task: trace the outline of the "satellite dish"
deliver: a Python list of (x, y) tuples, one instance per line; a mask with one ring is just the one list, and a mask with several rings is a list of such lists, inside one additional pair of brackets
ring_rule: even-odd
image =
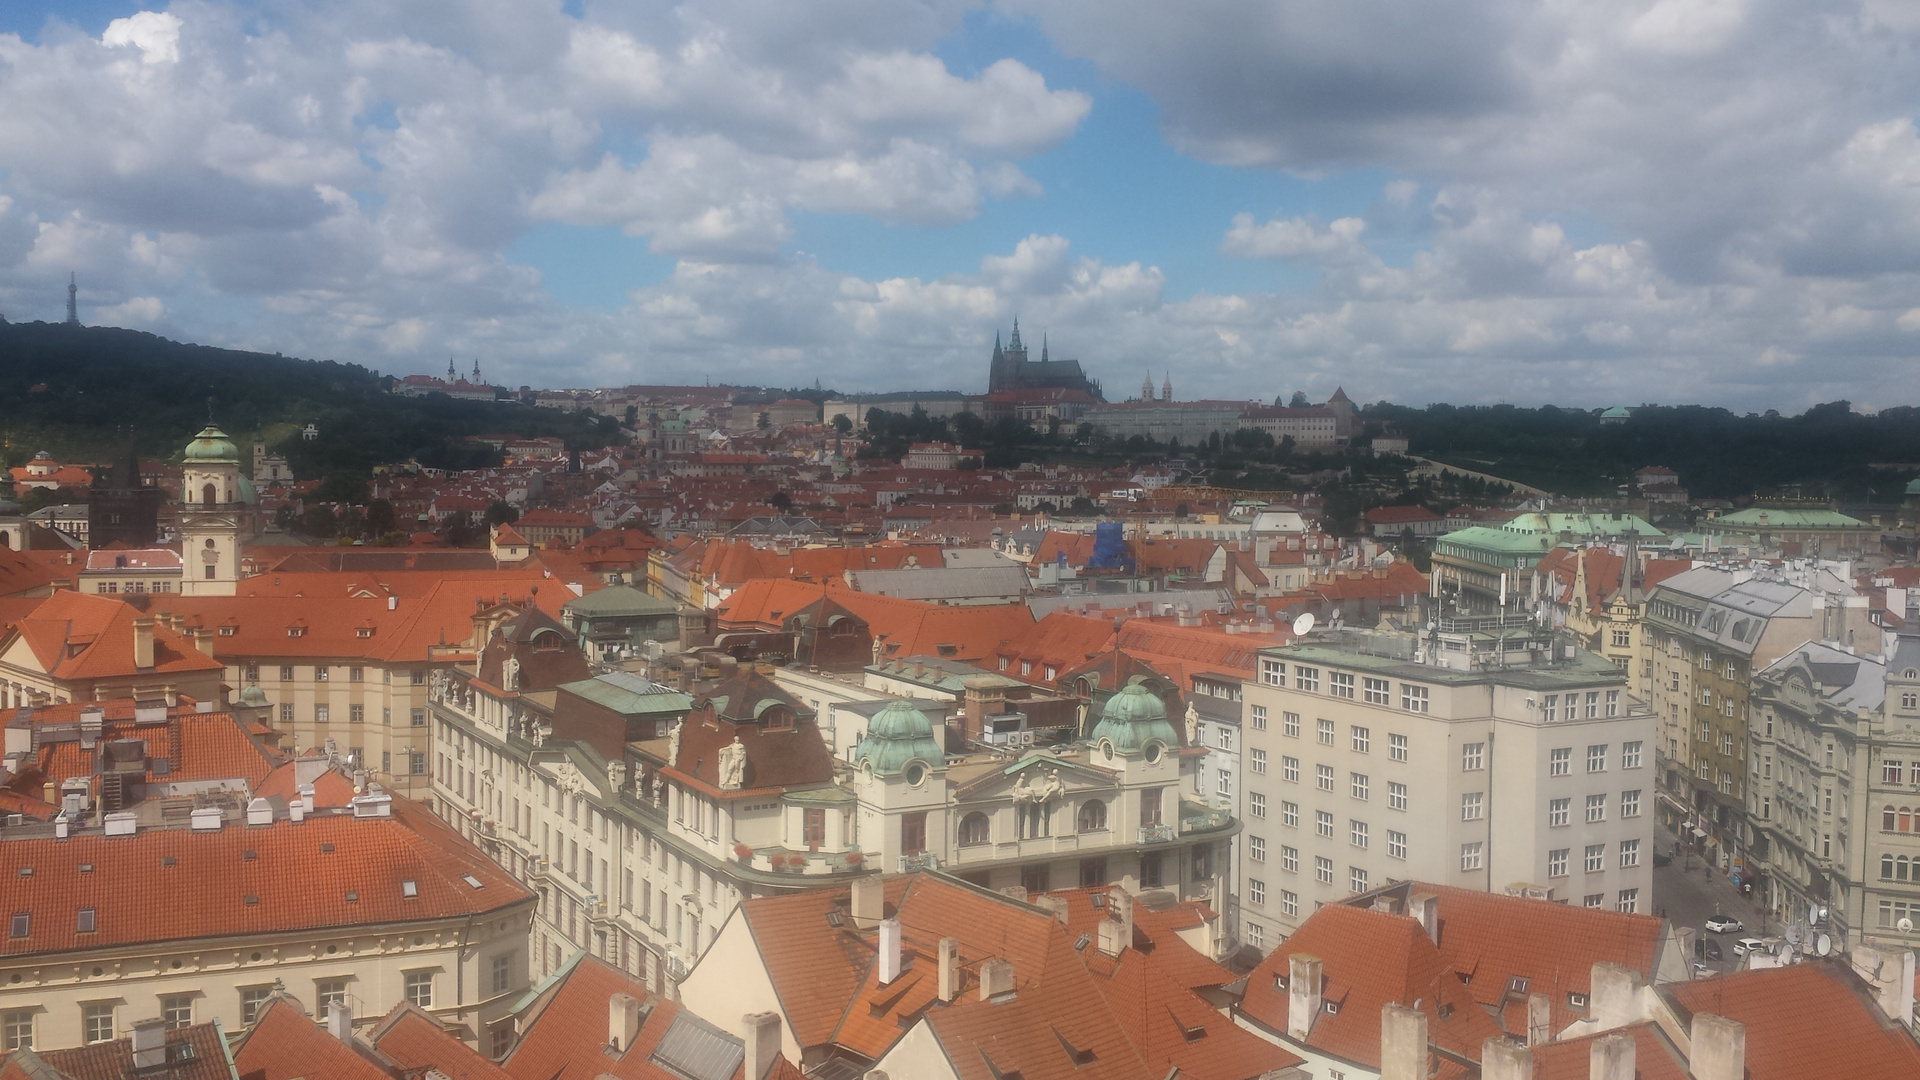
[(1832, 948), (1832, 941), (1829, 935), (1823, 933), (1818, 936), (1815, 942), (1815, 950), (1816, 955), (1824, 957), (1830, 955)]
[(1785, 940), (1791, 945), (1797, 945), (1801, 943), (1803, 935), (1803, 930), (1798, 924), (1788, 925), (1784, 933)]
[(1293, 622), (1292, 629), (1294, 634), (1298, 637), (1303, 637), (1312, 631), (1316, 622), (1315, 617), (1311, 612), (1300, 614)]

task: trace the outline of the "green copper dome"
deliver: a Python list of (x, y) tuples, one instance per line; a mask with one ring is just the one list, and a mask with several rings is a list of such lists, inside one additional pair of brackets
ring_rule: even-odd
[(260, 707), (267, 706), (269, 702), (263, 690), (256, 684), (249, 683), (239, 694), (239, 703), (246, 707)]
[(905, 700), (896, 700), (883, 707), (870, 719), (867, 731), (855, 750), (855, 763), (865, 765), (876, 775), (897, 775), (915, 760), (936, 768), (943, 764), (944, 756), (935, 737), (931, 720)]
[(1092, 743), (1097, 746), (1104, 740), (1110, 742), (1117, 752), (1127, 754), (1140, 752), (1148, 743), (1157, 741), (1170, 749), (1180, 746), (1179, 736), (1168, 719), (1165, 705), (1158, 697), (1138, 683), (1131, 683), (1115, 693), (1107, 702), (1091, 736)]
[(209, 423), (188, 446), (184, 453), (184, 461), (191, 463), (214, 463), (239, 464), (239, 450), (218, 427)]

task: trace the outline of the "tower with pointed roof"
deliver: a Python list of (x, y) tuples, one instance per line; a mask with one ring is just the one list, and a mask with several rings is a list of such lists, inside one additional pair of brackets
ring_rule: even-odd
[(1148, 402), (1153, 400), (1154, 394), (1154, 390), (1149, 371), (1149, 373), (1144, 374), (1140, 398), (1141, 402)]
[(1029, 359), (1029, 350), (1022, 340), (1016, 317), (1009, 339), (1003, 345), (997, 333), (989, 374), (988, 393), (997, 393), (1036, 390), (1083, 390), (1096, 401), (1102, 400), (1099, 384), (1086, 378), (1078, 361), (1072, 360), (1052, 361), (1046, 337), (1043, 333), (1042, 356), (1036, 361)]
[(1165, 374), (1161, 388), (1160, 395), (1161, 402), (1172, 402), (1173, 396), (1170, 375), (1170, 371)]
[(179, 516), (183, 567), (182, 594), (193, 596), (233, 596), (238, 591), (241, 528), (249, 521), (255, 497), (250, 478), (242, 473), (238, 447), (211, 421), (185, 449)]

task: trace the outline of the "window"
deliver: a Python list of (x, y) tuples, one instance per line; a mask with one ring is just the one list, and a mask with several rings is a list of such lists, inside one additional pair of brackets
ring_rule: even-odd
[(295, 706), (291, 703), (283, 703), (279, 705), (279, 717), (282, 723), (290, 724), (294, 722), (295, 716)]
[(1283, 768), (1282, 775), (1284, 780), (1291, 783), (1299, 783), (1300, 775), (1300, 762), (1298, 758), (1284, 755), (1282, 759)]
[(1265, 883), (1258, 879), (1248, 879), (1247, 899), (1251, 903), (1257, 905), (1265, 905)]
[(1460, 865), (1463, 872), (1479, 870), (1482, 865), (1483, 843), (1478, 841), (1462, 844), (1461, 853)]
[(1285, 665), (1278, 661), (1263, 659), (1261, 663), (1260, 681), (1264, 685), (1279, 687), (1285, 687)]
[(1408, 799), (1407, 788), (1405, 784), (1391, 781), (1388, 784), (1388, 804), (1390, 809), (1404, 811), (1408, 808)]
[(1364, 868), (1356, 867), (1350, 867), (1350, 874), (1349, 885), (1350, 891), (1357, 893), (1364, 892), (1368, 889), (1368, 874)]
[(1334, 744), (1335, 726), (1333, 721), (1326, 719), (1318, 719), (1316, 723), (1318, 743), (1329, 746)]
[(1547, 873), (1550, 878), (1567, 876), (1568, 848), (1549, 850), (1547, 862)]
[(1640, 806), (1641, 792), (1638, 788), (1621, 792), (1619, 803), (1619, 814), (1621, 818), (1634, 818), (1640, 816)]
[(15, 939), (29, 938), (31, 921), (30, 913), (21, 912), (12, 914), (10, 921), (10, 937)]
[(1619, 890), (1616, 903), (1616, 911), (1623, 913), (1636, 913), (1638, 909), (1638, 888)]
[(1283, 712), (1283, 734), (1288, 737), (1297, 738), (1301, 736), (1301, 718), (1298, 713), (1290, 712)]
[(1583, 900), (1583, 907), (1591, 909), (1598, 909), (1604, 907), (1605, 893), (1586, 894)]
[(1216, 794), (1222, 797), (1231, 797), (1232, 793), (1231, 776), (1231, 770), (1217, 770), (1216, 785)]
[(1553, 723), (1556, 719), (1558, 695), (1545, 695), (1542, 701), (1542, 717), (1544, 722)]
[(1081, 804), (1076, 819), (1077, 832), (1090, 832), (1103, 831), (1107, 828), (1108, 814), (1106, 803), (1099, 799), (1089, 799)]
[(1570, 776), (1571, 747), (1551, 749), (1549, 757), (1549, 775), (1554, 777)]
[(1605, 695), (1605, 715), (1610, 718), (1618, 716), (1620, 690), (1608, 690)]
[(1389, 734), (1389, 754), (1390, 760), (1398, 762), (1405, 762), (1409, 760), (1409, 753), (1408, 738), (1403, 734)]
[(1386, 680), (1368, 677), (1363, 680), (1364, 701), (1369, 704), (1382, 705), (1389, 705), (1389, 684)]
[[(1620, 768), (1625, 769), (1640, 768), (1642, 755), (1642, 741), (1633, 741), (1623, 742), (1620, 757)], [(1604, 747), (1600, 748), (1604, 751)]]
[(1920, 694), (1916, 694), (1912, 692), (1905, 692), (1901, 694), (1900, 703), (1900, 707), (1904, 710), (1913, 710), (1920, 707)]
[(1903, 767), (1903, 762), (1894, 760), (1885, 760), (1883, 764), (1883, 782), (1889, 784), (1898, 784), (1902, 783)]
[(1333, 838), (1333, 817), (1330, 813), (1322, 811), (1315, 811), (1316, 823), (1316, 833), (1320, 836), (1326, 838)]
[(348, 987), (346, 978), (329, 978), (315, 981), (316, 1016), (322, 1018), (326, 1017), (329, 1006), (335, 1003), (347, 1004)]
[(1598, 773), (1606, 771), (1608, 748), (1607, 744), (1598, 744), (1587, 747), (1587, 773)]
[(1630, 646), (1630, 630), (1615, 628), (1610, 631), (1611, 647), (1622, 648)]
[(1369, 845), (1369, 825), (1365, 822), (1354, 820), (1350, 822), (1350, 845), (1356, 847), (1366, 849)]
[(1234, 728), (1223, 724), (1215, 727), (1216, 739), (1215, 744), (1217, 749), (1230, 752), (1235, 749)]
[(365, 720), (365, 710), (363, 705), (355, 704), (349, 706), (349, 722), (353, 724), (362, 724)]
[(1585, 813), (1587, 823), (1593, 823), (1606, 821), (1606, 797), (1604, 793), (1586, 795)]
[(1362, 726), (1351, 726), (1350, 731), (1350, 741), (1352, 750), (1357, 753), (1370, 753), (1370, 729)]
[(1316, 786), (1319, 790), (1329, 792), (1334, 791), (1334, 769), (1328, 765), (1316, 765)]
[(1333, 884), (1333, 864), (1330, 859), (1322, 857), (1315, 857), (1315, 875), (1318, 882), (1328, 885)]
[(494, 957), (491, 962), (491, 989), (494, 994), (504, 994), (512, 988), (512, 976), (514, 953), (508, 952)]
[(330, 709), (328, 704), (316, 704), (314, 707), (314, 722), (317, 724), (325, 724), (329, 722), (330, 718)]
[(0, 1014), (0, 1051), (9, 1051), (33, 1048), (33, 1009), (12, 1009)]
[[(927, 811), (904, 813), (901, 818), (901, 849), (904, 854), (916, 855), (926, 851), (927, 831)], [(1051, 803), (1029, 804), (1027, 817), (1031, 819), (1031, 827), (1036, 830), (1033, 835), (1042, 837), (1050, 835)]]
[(1255, 749), (1250, 752), (1249, 761), (1250, 771), (1255, 774), (1265, 774), (1267, 770), (1267, 764), (1266, 751)]
[(1387, 831), (1387, 852), (1390, 857), (1404, 860), (1407, 856), (1407, 839), (1405, 833), (1392, 830)]
[(1569, 824), (1570, 816), (1570, 798), (1551, 799), (1549, 806), (1549, 827), (1561, 827)]
[(257, 1019), (259, 1011), (275, 991), (272, 985), (239, 987), (240, 1014), (242, 1024), (251, 1025)]
[(1355, 690), (1355, 678), (1352, 673), (1344, 672), (1330, 672), (1328, 692), (1332, 696), (1353, 699)]
[(1266, 844), (1264, 837), (1249, 835), (1248, 840), (1248, 857), (1251, 862), (1265, 862)]
[(1401, 687), (1402, 707), (1409, 712), (1420, 713), (1428, 713), (1429, 697), (1428, 688), (1403, 683)]
[(1630, 839), (1621, 841), (1618, 846), (1619, 864), (1620, 868), (1631, 868), (1639, 866), (1639, 839)]
[(434, 973), (429, 971), (415, 971), (404, 973), (404, 988), (405, 1000), (419, 1008), (430, 1009), (433, 1003), (433, 991)]
[(1479, 792), (1463, 793), (1461, 804), (1461, 821), (1474, 821), (1481, 820), (1483, 815), (1484, 793)]
[(1254, 818), (1266, 818), (1266, 797), (1261, 792), (1249, 793), (1249, 815)]
[(76, 917), (76, 934), (82, 934), (92, 933), (95, 931), (96, 909), (91, 907), (86, 907), (78, 910)]
[(1367, 774), (1350, 773), (1350, 797), (1364, 801), (1370, 799), (1370, 778)]
[(168, 1029), (181, 1029), (191, 1026), (193, 1022), (193, 994), (165, 995), (159, 998), (161, 1018)]
[(110, 1042), (115, 1039), (114, 1020), (115, 1006), (111, 1002), (82, 1003), (82, 1018), (83, 1040), (88, 1044)]
[(325, 682), (330, 680), (330, 669), (325, 666), (316, 665), (314, 669), (314, 680), (317, 682)]
[[(989, 843), (991, 838), (990, 820), (985, 813), (976, 811), (967, 814), (960, 822), (958, 844), (963, 847), (979, 846)], [(1086, 812), (1084, 805), (1081, 814), (1084, 819)]]
[(1485, 742), (1476, 742), (1462, 745), (1462, 771), (1476, 771), (1484, 768), (1485, 748)]
[(1298, 848), (1282, 845), (1281, 850), (1281, 865), (1283, 870), (1289, 873), (1297, 873), (1298, 869), (1299, 857)]
[(1295, 689), (1303, 691), (1318, 692), (1319, 688), (1319, 673), (1317, 668), (1295, 666)]
[(1268, 724), (1267, 709), (1262, 705), (1251, 705), (1250, 710), (1250, 721), (1254, 730), (1267, 730)]
[(1593, 844), (1585, 846), (1584, 853), (1584, 869), (1588, 872), (1601, 872), (1604, 868), (1604, 844)]
[(1297, 828), (1299, 819), (1299, 807), (1297, 803), (1286, 801), (1282, 801), (1282, 820), (1284, 825), (1289, 828)]
[(1282, 890), (1281, 895), (1281, 908), (1283, 915), (1290, 917), (1297, 916), (1299, 909), (1297, 892)]
[(1163, 823), (1161, 788), (1142, 789), (1140, 816), (1142, 825), (1157, 826)]

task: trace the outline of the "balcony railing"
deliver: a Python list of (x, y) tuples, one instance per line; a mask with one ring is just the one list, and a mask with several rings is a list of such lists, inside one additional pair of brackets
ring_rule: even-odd
[(901, 855), (898, 860), (899, 872), (904, 873), (921, 870), (938, 870), (940, 866), (940, 861), (937, 854), (929, 851), (910, 855)]
[(1141, 826), (1138, 831), (1138, 843), (1143, 844), (1166, 843), (1175, 839), (1175, 830), (1172, 824), (1164, 824)]

